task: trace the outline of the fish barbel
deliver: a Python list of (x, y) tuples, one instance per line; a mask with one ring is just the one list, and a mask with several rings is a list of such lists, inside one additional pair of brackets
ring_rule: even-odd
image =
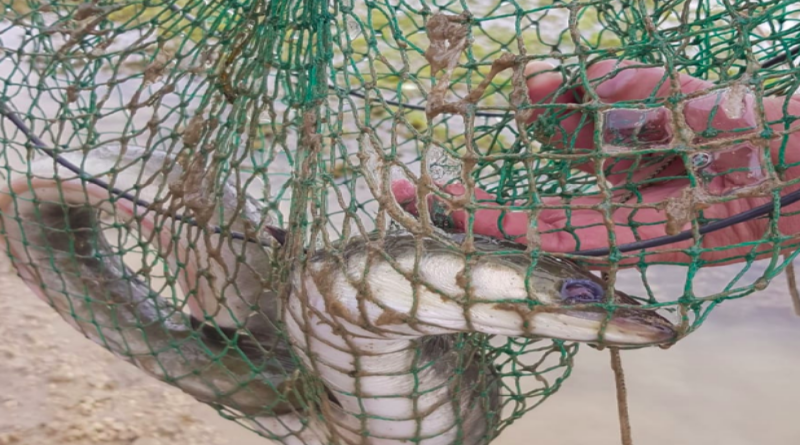
[[(153, 376), (179, 388), (203, 402), (226, 406), (258, 418), (261, 432), (285, 444), (324, 444), (325, 431), (308, 427), (301, 417), (303, 384), (297, 378), (288, 344), (280, 337), (274, 323), (279, 311), (273, 291), (266, 285), (271, 267), (271, 250), (257, 243), (229, 240), (219, 235), (206, 237), (178, 225), (170, 218), (157, 219), (157, 213), (121, 199), (115, 200), (107, 189), (75, 179), (75, 175), (46, 157), (30, 164), (31, 175), (13, 180), (5, 190), (0, 190), (0, 231), (19, 275), (35, 293), (85, 336)], [(169, 169), (170, 158), (163, 153), (132, 147), (121, 153), (108, 148), (93, 150), (87, 155), (72, 153), (62, 156), (95, 176), (114, 170), (113, 184), (117, 189), (137, 191), (137, 198), (151, 202), (164, 202), (169, 183), (181, 180), (180, 168)], [(109, 224), (99, 221), (103, 214), (116, 216), (128, 230), (138, 232), (138, 242), (146, 250), (155, 251), (171, 266), (166, 275), (175, 277), (189, 300), (190, 314), (180, 310), (183, 302), (165, 298), (152, 288), (145, 272), (145, 280), (122, 262), (122, 237), (109, 242), (104, 233)], [(244, 209), (232, 185), (223, 184), (221, 206), (214, 206), (213, 221), (230, 224), (232, 230), (242, 230), (244, 219), (255, 225), (262, 211), (254, 200), (245, 200)]]
[[(535, 261), (517, 244), (476, 236), (472, 242), (478, 254), (468, 258), (459, 247), (466, 235), (452, 235), (453, 246), (433, 237), (421, 238), (409, 233), (389, 233), (382, 236), (375, 234), (311, 254), (305, 265), (292, 272), (292, 291), (283, 316), (292, 341), (302, 360), (326, 382), (339, 404), (327, 406), (329, 426), (345, 443), (398, 444), (412, 441), (427, 445), (461, 443), (466, 445), (487, 444), (493, 437), (493, 425), (500, 414), (499, 382), (490, 365), (470, 359), (475, 351), (453, 349), (453, 334), (470, 332), (518, 337), (559, 339), (597, 344), (635, 347), (669, 342), (676, 336), (675, 326), (652, 310), (646, 310), (623, 292), (616, 292), (609, 303), (620, 306), (612, 312), (605, 307), (604, 284), (600, 279), (571, 262), (543, 254)], [(281, 239), (280, 229), (270, 228)]]

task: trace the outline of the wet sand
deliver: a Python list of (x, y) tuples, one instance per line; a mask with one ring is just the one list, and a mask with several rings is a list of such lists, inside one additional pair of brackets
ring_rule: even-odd
[[(50, 444), (157, 445), (265, 444), (269, 442), (231, 422), (177, 390), (152, 379), (82, 337), (36, 297), (14, 276), (5, 257), (0, 260), (0, 349), (0, 381), (4, 382), (0, 398), (0, 444), (30, 445)], [(652, 349), (623, 352), (635, 444), (657, 445), (753, 444), (790, 445), (800, 443), (800, 423), (796, 419), (800, 388), (796, 372), (800, 367), (800, 318), (794, 315), (783, 277), (779, 277), (763, 292), (718, 306), (701, 329), (670, 350)], [(619, 444), (616, 401), (608, 352), (583, 347), (577, 356), (575, 370), (559, 392), (506, 430), (494, 444), (598, 445)], [(662, 295), (674, 299), (684, 284), (680, 269), (661, 268), (653, 282)], [(710, 269), (694, 283), (697, 291), (730, 278), (737, 267)], [(635, 290), (635, 280), (623, 278), (621, 286)], [(755, 280), (763, 268), (756, 267), (744, 277)]]

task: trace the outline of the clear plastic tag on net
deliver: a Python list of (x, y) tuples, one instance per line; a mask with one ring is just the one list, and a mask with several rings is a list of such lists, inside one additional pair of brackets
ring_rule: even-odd
[(355, 40), (362, 35), (362, 29), (360, 23), (356, 19), (349, 16), (345, 16), (343, 20), (345, 24), (346, 31), (351, 40)]
[(601, 113), (603, 151), (617, 153), (664, 148), (668, 148), (673, 141), (673, 124), (671, 111), (664, 107), (643, 109), (619, 108), (606, 110)]
[(687, 125), (695, 135), (693, 143), (704, 143), (715, 140), (731, 138), (741, 138), (759, 131), (759, 127), (755, 108), (756, 98), (752, 89), (743, 85), (736, 85), (715, 91), (686, 101), (683, 110), (683, 114)]
[(461, 175), (462, 165), (460, 159), (450, 155), (445, 148), (434, 146), (428, 150), (426, 157), (426, 168), (434, 184), (442, 187), (450, 184), (458, 180)]
[(710, 150), (698, 153), (691, 157), (692, 167), (706, 193), (713, 196), (725, 196), (744, 192), (752, 190), (767, 180), (767, 175), (763, 159), (763, 149), (755, 146), (750, 143), (741, 143), (728, 148)]
[[(427, 152), (425, 161), (427, 170), (434, 185), (443, 190), (448, 186), (455, 184), (460, 184), (460, 180), (462, 171), (462, 165), (461, 160), (451, 155), (443, 148), (434, 146)], [(438, 199), (431, 200), (430, 213), (431, 222), (436, 226), (444, 230), (451, 230), (454, 226), (450, 209), (444, 202)]]

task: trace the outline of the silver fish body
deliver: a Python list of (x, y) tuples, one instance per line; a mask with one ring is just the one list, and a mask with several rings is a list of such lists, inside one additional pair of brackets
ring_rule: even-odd
[[(271, 288), (272, 252), (270, 248), (207, 232), (177, 221), (166, 214), (185, 212), (185, 203), (195, 201), (205, 202), (209, 210), (208, 224), (227, 227), (232, 231), (242, 232), (269, 220), (259, 202), (239, 192), (231, 181), (222, 181), (218, 187), (209, 186), (212, 178), (188, 179), (180, 164), (167, 153), (129, 146), (124, 149), (113, 146), (93, 149), (85, 155), (76, 152), (64, 153), (60, 156), (80, 167), (87, 175), (107, 179), (110, 185), (146, 202), (158, 203), (159, 211), (139, 207), (125, 200), (116, 198), (99, 187), (87, 183), (86, 190), (93, 191), (85, 196), (79, 196), (83, 188), (75, 174), (48, 158), (40, 159), (30, 165), (30, 185), (27, 177), (18, 179), (9, 186), (18, 193), (42, 194), (54, 187), (53, 181), (68, 185), (68, 191), (75, 192), (78, 203), (88, 198), (92, 204), (105, 205), (108, 212), (135, 226), (142, 241), (168, 261), (182, 287), (188, 292), (187, 303), (193, 315), (199, 320), (211, 317), (219, 327), (235, 329), (246, 326), (248, 331), (259, 336), (262, 343), (273, 343), (278, 331), (272, 323), (278, 312), (277, 301)], [(195, 190), (187, 191), (183, 185), (193, 181)], [(62, 199), (58, 192), (52, 196), (56, 201)], [(271, 239), (261, 240), (268, 245)]]
[[(304, 266), (292, 272), (292, 292), (283, 315), (293, 345), (306, 364), (328, 384), (338, 403), (326, 405), (331, 431), (347, 444), (398, 444), (413, 441), (428, 445), (461, 443), (474, 445), (490, 442), (500, 403), (499, 384), (490, 363), (479, 360), (478, 351), (452, 349), (454, 334), (473, 332), (535, 338), (549, 338), (624, 346), (637, 346), (667, 342), (676, 335), (672, 324), (653, 312), (635, 308), (636, 302), (620, 292), (613, 296), (614, 303), (631, 307), (617, 309), (612, 315), (595, 302), (576, 304), (570, 299), (584, 294), (586, 289), (602, 293), (602, 281), (570, 262), (543, 255), (535, 262), (516, 245), (476, 236), (473, 247), (484, 255), (468, 257), (457, 247), (434, 238), (419, 238), (409, 233), (392, 233), (351, 240), (340, 248), (313, 253)], [(457, 245), (465, 236), (452, 235)], [(578, 290), (568, 288), (577, 282)]]
[[(112, 196), (107, 189), (75, 179), (75, 175), (49, 159), (41, 159), (30, 165), (31, 176), (14, 180), (0, 194), (0, 232), (20, 277), (67, 322), (95, 342), (152, 375), (209, 404), (229, 407), (260, 419), (256, 427), (285, 444), (325, 444), (325, 427), (310, 428), (301, 416), (303, 384), (297, 378), (288, 344), (279, 336), (275, 323), (279, 308), (273, 291), (268, 286), (272, 267), (271, 248), (179, 226), (171, 219)], [(88, 155), (68, 154), (63, 157), (95, 176), (118, 166), (111, 185), (136, 194), (139, 199), (170, 204), (169, 186), (182, 178), (180, 169), (169, 167), (170, 159), (166, 154), (129, 147), (125, 153), (107, 149), (93, 150)], [(167, 299), (151, 288), (149, 280), (134, 273), (124, 264), (120, 250), (123, 239), (105, 239), (108, 224), (100, 221), (103, 213), (117, 216), (117, 224), (138, 233), (139, 247), (158, 255), (168, 263), (171, 275), (190, 300), (188, 314), (180, 308), (186, 302)], [(247, 199), (242, 210), (235, 188), (226, 182), (221, 189), (221, 205), (214, 206), (210, 217), (216, 224), (228, 224), (232, 230), (242, 231), (257, 224), (262, 212), (255, 201)]]
[[(28, 283), (33, 278), (40, 283), (39, 293), (84, 335), (159, 379), (170, 382), (203, 401), (222, 404), (250, 413), (280, 411), (287, 410), (276, 403), (270, 406), (270, 400), (277, 402), (280, 396), (276, 391), (284, 379), (282, 367), (266, 356), (247, 357), (220, 342), (208, 341), (192, 322), (192, 316), (180, 311), (129, 270), (98, 232), (96, 209), (90, 206), (39, 203), (35, 224), (23, 223), (27, 242), (45, 250), (37, 253), (28, 247), (31, 263), (18, 265), (19, 272)], [(214, 357), (219, 357), (219, 364), (213, 362)], [(246, 383), (247, 391), (240, 390)]]

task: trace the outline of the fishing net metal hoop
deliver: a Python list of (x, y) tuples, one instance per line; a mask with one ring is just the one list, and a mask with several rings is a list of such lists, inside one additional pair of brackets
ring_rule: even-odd
[[(425, 443), (486, 443), (552, 395), (570, 375), (579, 346), (574, 342), (461, 332), (434, 346), (448, 353), (448, 379), (428, 382), (437, 362), (419, 352), (407, 367), (410, 387), (397, 394), (368, 394), (371, 364), (356, 353), (346, 377), (356, 385), (348, 390), (325, 383), (325, 363), (291, 338), (292, 323), (278, 315), (298, 284), (294, 271), (314, 265), (315, 252), (329, 252), (333, 272), (357, 255), (348, 242), (366, 237), (363, 249), (377, 259), (397, 231), (412, 234), (421, 252), (423, 239), (435, 237), (476, 263), (485, 256), (471, 241), (492, 210), (502, 238), (526, 240), (520, 246), (533, 264), (548, 255), (608, 271), (605, 293), (613, 295), (618, 271), (633, 266), (642, 279), (638, 302), (674, 321), (681, 339), (697, 330), (717, 305), (764, 289), (797, 255), (795, 235), (786, 231), (786, 220), (796, 216), (780, 200), (798, 189), (791, 150), (796, 119), (787, 111), (799, 79), (794, 57), (800, 47), (800, 6), (791, 1), (730, 2), (726, 0), (553, 2), (351, 1), (346, 0), (49, 2), (14, 0), (0, 5), (0, 129), (4, 249), (24, 278), (49, 285), (38, 293), (79, 331), (157, 378), (173, 384), (267, 438), (283, 443), (366, 443), (391, 418), (380, 413), (380, 404), (408, 399), (410, 440)], [(598, 85), (631, 69), (616, 63), (599, 79), (590, 75), (597, 66), (623, 60), (665, 71), (661, 93), (613, 104), (602, 100)], [(731, 245), (709, 244), (708, 240), (731, 229), (703, 231), (720, 221), (712, 209), (738, 199), (763, 208), (754, 238)], [(466, 413), (482, 413), (476, 421), (455, 407), (447, 430), (432, 428), (419, 404), (444, 392), (474, 395)], [(734, 261), (743, 269), (711, 295), (696, 294), (691, 285), (702, 269)], [(665, 264), (685, 268), (685, 291), (678, 296), (653, 293), (647, 272)], [(532, 102), (526, 65), (548, 61), (562, 84), (553, 94)], [(662, 225), (666, 236), (687, 235), (667, 260), (662, 249), (627, 248), (650, 239)], [(682, 191), (656, 203), (644, 195), (670, 181), (685, 181)], [(606, 250), (583, 246), (581, 232), (599, 227), (611, 243)], [(667, 161), (684, 166), (675, 176), (638, 177), (636, 172), (664, 168)], [(381, 323), (415, 326), (420, 320), (382, 309)], [(742, 276), (759, 257), (770, 261), (760, 280), (744, 282)], [(395, 199), (397, 183), (414, 185), (415, 209)], [(710, 82), (708, 88), (682, 92), (680, 74)], [(522, 232), (505, 233), (507, 215), (525, 215)], [(559, 227), (542, 227), (538, 221), (550, 211), (566, 215)], [(571, 241), (570, 248), (554, 253), (545, 248), (554, 235)], [(300, 331), (311, 329), (310, 301), (300, 299), (310, 317), (297, 321)], [(716, 115), (733, 116), (740, 126), (719, 128)], [(616, 240), (621, 227), (633, 234), (626, 248)], [(611, 317), (621, 306), (607, 301), (600, 305)], [(417, 269), (409, 278), (417, 288), (426, 286)], [(114, 300), (111, 295), (138, 298), (139, 306)], [(451, 242), (451, 232), (467, 232), (465, 243)], [(591, 211), (598, 215), (588, 227), (580, 214)], [(592, 147), (581, 146), (578, 128), (583, 128)], [(700, 125), (692, 118), (699, 109), (710, 118)], [(361, 411), (344, 416), (350, 399)], [(50, 154), (68, 160), (75, 169), (53, 160)], [(659, 219), (636, 216), (657, 211)], [(483, 428), (470, 437), (472, 423)]]

